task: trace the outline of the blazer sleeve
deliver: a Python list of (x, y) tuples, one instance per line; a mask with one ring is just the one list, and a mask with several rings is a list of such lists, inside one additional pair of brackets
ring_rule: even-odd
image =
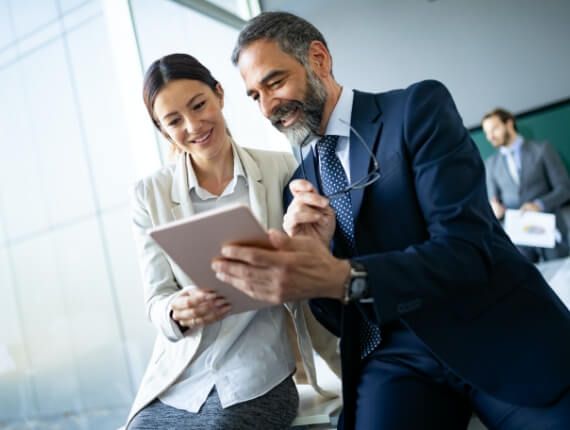
[(486, 186), (488, 198), (490, 200), (495, 197), (501, 202), (501, 196), (500, 189), (496, 181), (494, 169), (495, 169), (495, 157), (489, 157), (485, 163), (485, 172)]
[(147, 316), (159, 332), (172, 342), (181, 339), (185, 336), (170, 317), (170, 306), (173, 300), (181, 290), (175, 278), (170, 265), (164, 253), (147, 233), (148, 229), (154, 227), (150, 214), (149, 204), (152, 198), (147, 191), (144, 180), (135, 184), (131, 191), (131, 206), (132, 228), (135, 241), (144, 289), (144, 298)]
[[(411, 245), (404, 249), (366, 255), (355, 258), (367, 268), (376, 316), (381, 323), (397, 319), (403, 314), (428, 309), (431, 303), (441, 304), (452, 300), (460, 302), (469, 297), (479, 301), (485, 292), (480, 290), (482, 285), (488, 285), (492, 263), (492, 253), (491, 249), (493, 217), (487, 198), (483, 165), (479, 152), (464, 126), (449, 92), (441, 83), (434, 81), (425, 81), (408, 88), (403, 117), (404, 141), (412, 171), (415, 193), (428, 235), (424, 242)], [(405, 223), (406, 214), (402, 213), (398, 222), (394, 217), (394, 223)]]
[(544, 165), (544, 171), (552, 190), (545, 194), (536, 198), (543, 203), (545, 212), (554, 212), (570, 200), (570, 180), (566, 169), (559, 155), (550, 143), (544, 141), (543, 146), (542, 161)]
[(339, 344), (339, 338), (331, 333), (321, 324), (316, 319), (309, 306), (307, 301), (302, 301), (303, 313), (312, 342), (313, 348), (325, 362), (331, 370), (340, 378), (341, 376), (341, 368)]

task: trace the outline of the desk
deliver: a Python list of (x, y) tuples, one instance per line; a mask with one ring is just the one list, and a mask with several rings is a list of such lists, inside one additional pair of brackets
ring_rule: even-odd
[(570, 309), (570, 258), (566, 258), (562, 259), (554, 260), (537, 264), (537, 267), (548, 283), (564, 304)]
[(299, 394), (299, 408), (297, 416), (292, 425), (292, 429), (297, 430), (303, 430), (307, 429), (316, 430), (323, 430), (336, 429), (338, 415), (342, 406), (341, 387), (341, 380), (329, 369), (327, 365), (319, 356), (315, 355), (315, 365), (319, 386), (328, 391), (338, 395), (333, 398), (326, 398), (320, 395), (309, 385), (302, 384), (297, 386)]

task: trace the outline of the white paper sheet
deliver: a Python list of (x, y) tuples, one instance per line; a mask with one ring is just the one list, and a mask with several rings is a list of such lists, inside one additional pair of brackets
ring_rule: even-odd
[(548, 248), (554, 248), (555, 244), (555, 234), (556, 230), (555, 223), (555, 215), (550, 213), (533, 212), (529, 211), (522, 213), (517, 210), (506, 210), (505, 216), (504, 227), (507, 234), (514, 243), (520, 245)]

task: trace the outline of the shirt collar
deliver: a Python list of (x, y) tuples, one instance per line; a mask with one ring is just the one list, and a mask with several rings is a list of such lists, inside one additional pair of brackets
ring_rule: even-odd
[[(341, 94), (332, 112), (326, 127), (324, 135), (334, 135), (349, 138), (350, 136), (350, 128), (352, 108), (354, 96), (353, 90), (345, 89), (341, 89)], [(314, 136), (309, 143), (314, 151), (316, 151), (315, 147), (321, 136)], [(345, 123), (342, 122), (338, 119), (342, 119)]]
[[(337, 103), (331, 114), (325, 131), (325, 135), (332, 135), (350, 137), (350, 126), (352, 109), (354, 94), (352, 89), (341, 89), (341, 94)], [(344, 123), (339, 120), (343, 119)]]
[(499, 149), (500, 152), (505, 155), (509, 152), (514, 153), (519, 151), (521, 146), (523, 142), (523, 140), (522, 136), (518, 135), (518, 136), (515, 140), (509, 147), (501, 146)]
[[(190, 191), (194, 190), (201, 199), (204, 199), (219, 196), (215, 196), (204, 189), (199, 184), (197, 178), (193, 169), (189, 154), (186, 153), (189, 189)], [(233, 168), (233, 178), (229, 185), (231, 185), (231, 189), (226, 189), (222, 195), (227, 191), (231, 193), (234, 189), (238, 178), (242, 177), (242, 178), (246, 179), (245, 171), (232, 141), (232, 150), (234, 163)]]

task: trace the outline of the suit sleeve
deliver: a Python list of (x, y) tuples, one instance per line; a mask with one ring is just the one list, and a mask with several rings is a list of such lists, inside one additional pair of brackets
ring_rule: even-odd
[(463, 125), (450, 94), (443, 85), (435, 81), (427, 81), (415, 85), (408, 90), (408, 96), (403, 115), (404, 138), (411, 166), (417, 199), (425, 223), (428, 236), (424, 242), (412, 245), (402, 250), (367, 255), (356, 258), (367, 268), (376, 315), (381, 323), (399, 318), (402, 314), (429, 309), (430, 304), (457, 300), (461, 301), (468, 297), (480, 297), (482, 285), (488, 285), (491, 264), (492, 214), (487, 199), (484, 168), (479, 152)]
[(551, 191), (544, 195), (536, 197), (543, 204), (545, 212), (554, 212), (567, 202), (570, 201), (570, 180), (564, 164), (554, 148), (548, 142), (544, 142), (543, 147), (542, 161), (544, 165), (544, 170), (551, 187)]

